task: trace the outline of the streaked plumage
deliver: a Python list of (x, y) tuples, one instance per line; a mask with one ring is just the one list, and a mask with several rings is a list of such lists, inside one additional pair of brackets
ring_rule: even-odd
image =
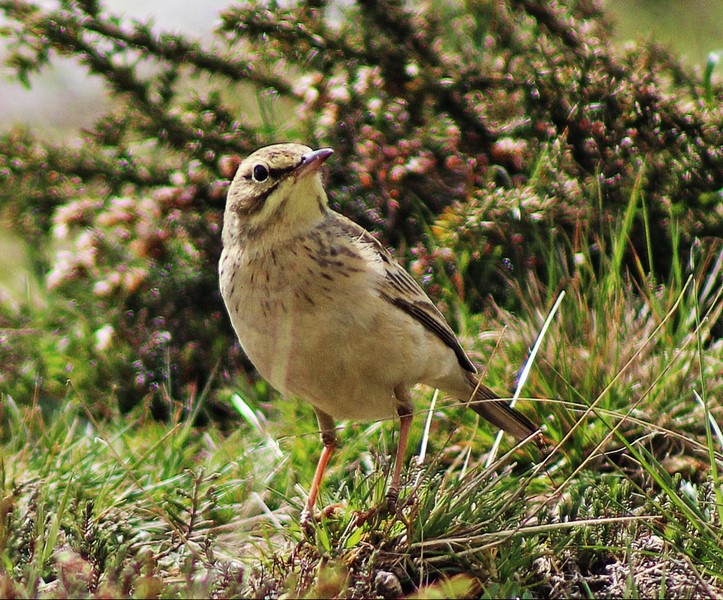
[(378, 419), (399, 415), (402, 423), (397, 461), (389, 496), (395, 498), (412, 409), (408, 388), (420, 382), (440, 389), (465, 402), (488, 421), (522, 439), (538, 431), (534, 424), (479, 382), (474, 367), (446, 321), (415, 280), (394, 260), (382, 244), (357, 224), (329, 208), (319, 169), (332, 152), (329, 148), (315, 151), (299, 144), (279, 144), (258, 150), (241, 163), (228, 194), (223, 233), (224, 247), (219, 268), (222, 295), (242, 347), (261, 375), (285, 395), (297, 395), (313, 404), (325, 446), (306, 509), (312, 509), (319, 480), (334, 443), (335, 419)]

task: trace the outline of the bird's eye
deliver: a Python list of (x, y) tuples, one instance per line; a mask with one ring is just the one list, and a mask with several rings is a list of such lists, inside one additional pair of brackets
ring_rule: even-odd
[(267, 179), (269, 175), (268, 169), (264, 165), (258, 164), (253, 167), (253, 177), (257, 182), (261, 182)]

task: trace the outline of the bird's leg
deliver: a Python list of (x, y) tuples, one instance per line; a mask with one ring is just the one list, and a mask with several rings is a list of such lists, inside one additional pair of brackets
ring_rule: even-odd
[(400, 418), (400, 429), (394, 468), (391, 484), (386, 496), (388, 505), (391, 510), (395, 509), (399, 494), (401, 471), (408, 442), (409, 432), (412, 423), (413, 415), (411, 400), (408, 390), (402, 386), (398, 386), (395, 390), (395, 395), (400, 403), (397, 408), (397, 413)]
[(322, 433), (322, 441), (324, 445), (322, 452), (319, 459), (315, 473), (310, 490), (306, 506), (306, 511), (312, 511), (315, 504), (322, 479), (329, 459), (335, 448), (336, 442), (335, 436)]
[(300, 520), (302, 527), (306, 529), (312, 520), (314, 508), (323, 476), (328, 462), (336, 446), (336, 438), (334, 420), (328, 415), (319, 410), (315, 410), (320, 430), (323, 447), (316, 469), (309, 493), (306, 505), (301, 514)]

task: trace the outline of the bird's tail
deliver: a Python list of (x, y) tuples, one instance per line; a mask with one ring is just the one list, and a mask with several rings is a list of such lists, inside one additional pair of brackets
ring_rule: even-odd
[(527, 417), (510, 406), (491, 390), (480, 382), (475, 374), (471, 372), (464, 373), (471, 385), (472, 394), (470, 392), (469, 407), (489, 422), (520, 439), (524, 439), (538, 432), (539, 428)]

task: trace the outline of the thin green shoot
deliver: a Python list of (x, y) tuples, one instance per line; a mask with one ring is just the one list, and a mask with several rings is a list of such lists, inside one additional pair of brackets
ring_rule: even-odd
[[(551, 323), (558, 311), (565, 296), (565, 291), (561, 290), (553, 306), (549, 312), (535, 341), (529, 356), (523, 367), (510, 403), (510, 407), (514, 407), (529, 376), (530, 371), (541, 346), (546, 333)], [(501, 429), (496, 435), (495, 440), (488, 456), (485, 467), (489, 467), (495, 460), (504, 432)]]

